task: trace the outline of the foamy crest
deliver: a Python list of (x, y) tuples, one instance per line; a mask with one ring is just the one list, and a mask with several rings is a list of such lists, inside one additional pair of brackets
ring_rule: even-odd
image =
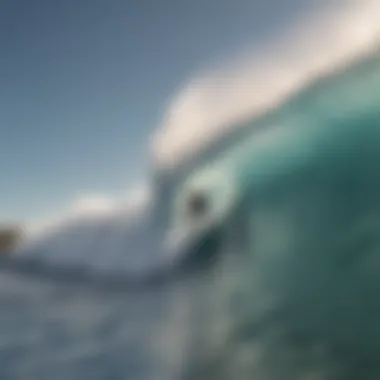
[(289, 96), (300, 89), (308, 81), (342, 67), (350, 61), (376, 48), (380, 34), (380, 2), (376, 0), (352, 0), (329, 6), (313, 12), (289, 28), (285, 33), (270, 41), (266, 48), (251, 52), (246, 52), (236, 59), (193, 79), (176, 95), (168, 108), (162, 125), (153, 140), (153, 160), (157, 169), (170, 169), (196, 152), (218, 136), (232, 128), (245, 119), (257, 115), (277, 106)]

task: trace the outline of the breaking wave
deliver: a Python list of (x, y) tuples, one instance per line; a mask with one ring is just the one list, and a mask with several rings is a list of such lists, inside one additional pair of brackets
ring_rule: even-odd
[[(169, 109), (163, 125), (154, 138), (152, 191), (149, 200), (131, 216), (129, 209), (121, 205), (109, 208), (104, 212), (71, 215), (45, 229), (41, 235), (31, 237), (3, 263), (8, 269), (34, 273), (38, 271), (56, 276), (63, 274), (70, 277), (120, 279), (134, 283), (166, 279), (178, 270), (177, 261), (170, 257), (164, 244), (169, 229), (173, 227), (173, 210), (180, 195), (181, 187), (189, 176), (216, 160), (231, 156), (236, 143), (256, 134), (259, 129), (271, 127), (263, 118), (266, 114), (279, 114), (312, 87), (316, 92), (332, 79), (343, 75), (356, 76), (358, 71), (370, 70), (371, 62), (378, 59), (374, 50), (377, 46), (377, 37), (380, 30), (380, 4), (376, 1), (352, 1), (350, 6), (330, 12), (296, 26), (290, 31), (288, 36), (272, 44), (270, 49), (229, 66), (227, 72), (219, 71), (190, 83), (177, 97)], [(363, 62), (353, 70), (347, 68), (357, 65), (356, 60)], [(300, 28), (306, 29), (300, 35)], [(311, 25), (309, 31), (305, 25)], [(323, 28), (322, 36), (318, 33)]]

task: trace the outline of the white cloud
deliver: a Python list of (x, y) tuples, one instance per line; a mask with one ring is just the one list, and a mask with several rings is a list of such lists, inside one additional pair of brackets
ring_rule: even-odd
[(318, 13), (311, 13), (268, 44), (266, 49), (252, 52), (248, 50), (238, 58), (193, 79), (176, 95), (168, 108), (162, 125), (153, 140), (153, 160), (158, 169), (172, 167), (211, 141), (218, 135), (233, 127), (238, 122), (258, 114), (278, 105), (287, 97), (302, 87), (306, 81), (340, 67), (356, 57), (370, 51), (377, 45), (380, 34), (380, 0), (348, 0), (319, 10)]
[(82, 198), (80, 198), (74, 202), (70, 209), (69, 214), (75, 216), (87, 215), (89, 216), (103, 214), (107, 213), (112, 212), (115, 207), (115, 200), (110, 198), (103, 195), (98, 195), (94, 194), (92, 195), (88, 195)]
[(148, 207), (151, 199), (151, 195), (148, 185), (142, 184), (137, 184), (130, 189), (124, 196), (120, 198), (108, 196), (100, 194), (90, 194), (82, 196), (75, 200), (64, 209), (57, 212), (57, 213), (26, 224), (25, 228), (27, 240), (39, 239), (44, 236), (53, 232), (65, 225), (74, 221), (78, 221), (90, 219), (109, 218), (115, 217), (121, 213), (126, 216), (132, 218), (144, 212)]

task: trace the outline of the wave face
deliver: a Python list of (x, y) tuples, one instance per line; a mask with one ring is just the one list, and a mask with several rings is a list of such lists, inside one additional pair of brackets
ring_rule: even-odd
[[(108, 378), (149, 379), (253, 379), (264, 380), (322, 379), (372, 379), (380, 377), (380, 308), (378, 303), (380, 254), (380, 56), (376, 53), (328, 76), (318, 79), (279, 107), (247, 123), (233, 138), (185, 171), (159, 181), (158, 194), (165, 194), (145, 216), (126, 226), (122, 213), (69, 225), (24, 251), (17, 252), (0, 274), (0, 302), (4, 311), (0, 312), (0, 377), (16, 379), (103, 379)], [(167, 281), (140, 288), (121, 287), (111, 293), (108, 288), (88, 286), (86, 282), (61, 282), (54, 276), (26, 276), (38, 267), (46, 274), (58, 267), (67, 272), (98, 275), (145, 278), (143, 274), (165, 267)], [(161, 229), (155, 224), (161, 211), (165, 216)], [(171, 276), (177, 265), (181, 263), (177, 276)]]

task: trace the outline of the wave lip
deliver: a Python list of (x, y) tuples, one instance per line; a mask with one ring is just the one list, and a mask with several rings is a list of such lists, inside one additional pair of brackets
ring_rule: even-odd
[(247, 49), (240, 55), (190, 80), (187, 84), (173, 99), (167, 110), (162, 124), (152, 141), (153, 164), (158, 171), (175, 171), (180, 162), (189, 161), (198, 155), (200, 150), (207, 150), (209, 145), (221, 135), (231, 133), (243, 123), (279, 106), (311, 81), (345, 67), (352, 61), (368, 54), (379, 47), (380, 39), (380, 3), (376, 0), (351, 0), (322, 6), (317, 12), (311, 12), (296, 22), (280, 35), (275, 36), (262, 48)]

